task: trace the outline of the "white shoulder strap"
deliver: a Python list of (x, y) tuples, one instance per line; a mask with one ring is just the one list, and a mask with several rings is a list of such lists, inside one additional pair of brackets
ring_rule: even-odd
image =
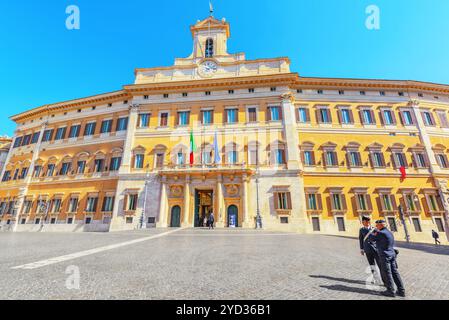
[(365, 237), (363, 241), (365, 242), (368, 238), (374, 231), (375, 230), (373, 227)]

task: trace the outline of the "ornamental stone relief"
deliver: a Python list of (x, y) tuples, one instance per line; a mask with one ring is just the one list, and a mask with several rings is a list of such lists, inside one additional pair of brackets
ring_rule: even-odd
[(171, 186), (170, 187), (170, 197), (174, 198), (178, 198), (183, 196), (183, 186), (175, 185)]
[(226, 185), (225, 186), (225, 195), (229, 197), (238, 197), (240, 193), (240, 190), (239, 185), (235, 184), (228, 184)]

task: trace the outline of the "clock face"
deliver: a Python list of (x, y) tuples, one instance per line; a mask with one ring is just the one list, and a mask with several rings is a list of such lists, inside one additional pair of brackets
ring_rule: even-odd
[(200, 75), (205, 76), (211, 76), (215, 73), (217, 72), (218, 68), (217, 64), (215, 62), (211, 61), (206, 61), (200, 65), (199, 70)]

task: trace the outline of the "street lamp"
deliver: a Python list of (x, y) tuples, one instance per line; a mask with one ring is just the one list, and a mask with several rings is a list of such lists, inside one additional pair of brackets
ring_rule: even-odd
[(399, 205), (398, 207), (399, 213), (399, 217), (404, 228), (405, 235), (407, 243), (411, 242), (410, 241), (410, 237), (409, 235), (407, 226), (405, 222), (404, 214), (402, 205)]
[(141, 215), (140, 219), (140, 223), (139, 228), (142, 229), (144, 228), (145, 220), (145, 216), (147, 199), (147, 195), (149, 179), (150, 173), (149, 175), (148, 166), (147, 169), (145, 181), (144, 196), (144, 201)]
[(262, 229), (262, 217), (260, 214), (259, 195), (259, 181), (260, 171), (259, 167), (257, 167), (256, 172), (256, 207), (257, 205), (256, 213), (256, 229)]
[(39, 211), (40, 211), (44, 214), (42, 218), (41, 216), (41, 221), (40, 230), (42, 230), (43, 229), (45, 220), (47, 220), (49, 208), (49, 206), (47, 202), (47, 200), (44, 204), (42, 200), (43, 199), (41, 195), (40, 194), (39, 201)]

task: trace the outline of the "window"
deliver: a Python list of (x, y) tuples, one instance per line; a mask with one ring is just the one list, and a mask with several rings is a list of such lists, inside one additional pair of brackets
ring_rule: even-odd
[(271, 87), (270, 90), (272, 92), (276, 92), (277, 90), (277, 88), (275, 87)]
[(233, 150), (227, 152), (227, 160), (228, 164), (237, 164), (238, 160), (238, 155), (237, 151)]
[(126, 131), (128, 126), (128, 117), (123, 117), (125, 118), (119, 118), (117, 122), (116, 129), (116, 131)]
[(341, 109), (340, 111), (341, 119), (341, 123), (344, 124), (352, 124), (353, 122), (353, 118), (352, 113), (350, 109)]
[(325, 108), (321, 108), (317, 110), (317, 119), (318, 123), (329, 124), (332, 122), (330, 111), (329, 109)]
[(67, 220), (67, 224), (73, 224), (73, 220), (74, 221), (72, 217), (69, 217)]
[(6, 182), (11, 180), (11, 171), (5, 171), (4, 176), (3, 174), (2, 182)]
[(35, 132), (32, 137), (31, 143), (34, 144), (38, 143), (40, 135), (40, 132)]
[(364, 96), (365, 94), (366, 96), (366, 92), (364, 91), (360, 91), (360, 95)]
[(71, 197), (69, 201), (69, 205), (68, 212), (71, 213), (76, 213), (78, 209), (78, 203), (79, 201), (78, 197)]
[(144, 155), (142, 154), (137, 154), (135, 155), (134, 168), (139, 169), (143, 169), (144, 163)]
[(51, 224), (56, 224), (56, 218), (51, 218), (50, 223)]
[(406, 168), (408, 167), (405, 154), (401, 152), (394, 152), (393, 155), (394, 163), (396, 168), (400, 168), (402, 167)]
[(427, 163), (425, 154), (423, 153), (415, 153), (414, 156), (415, 164), (416, 168), (425, 168), (427, 167)]
[(337, 153), (334, 151), (325, 151), (324, 154), (325, 167), (336, 167), (338, 166), (338, 162)]
[(84, 132), (84, 136), (91, 136), (95, 134), (96, 124), (95, 122), (91, 122), (86, 124)]
[(97, 203), (98, 201), (98, 197), (88, 197), (86, 205), (86, 212), (92, 213), (96, 212)]
[(188, 93), (187, 92), (183, 92), (185, 93), (182, 93), (182, 97), (188, 97)]
[(228, 94), (232, 94), (231, 95), (235, 93), (235, 91), (231, 89), (232, 90), (228, 90)]
[(71, 138), (71, 139), (79, 137), (81, 126), (82, 125), (75, 125), (71, 127), (69, 133), (69, 138)]
[(280, 223), (283, 224), (288, 224), (289, 222), (289, 218), (287, 217), (280, 217)]
[(259, 153), (258, 148), (257, 146), (253, 146), (251, 150), (249, 150), (249, 164), (252, 165), (258, 165), (259, 163)]
[(282, 116), (280, 107), (269, 107), (268, 117), (268, 121), (280, 121), (282, 120)]
[(92, 220), (92, 217), (86, 217), (85, 220), (85, 224), (91, 224)]
[(371, 159), (373, 168), (381, 168), (385, 167), (385, 162), (383, 153), (379, 151), (375, 151), (371, 153)]
[(362, 123), (366, 125), (370, 125), (375, 124), (375, 121), (373, 111), (369, 109), (365, 109), (361, 110), (361, 119)]
[(307, 194), (307, 210), (312, 211), (316, 211), (320, 210), (318, 204), (317, 194)]
[(249, 88), (248, 91), (250, 93), (254, 93), (255, 91), (255, 89), (253, 88)]
[(396, 232), (398, 231), (396, 222), (395, 218), (390, 217), (388, 218), (387, 219), (388, 224), (390, 228), (391, 233), (392, 232)]
[(300, 107), (299, 109), (298, 107), (298, 122), (302, 123), (306, 123), (310, 122), (310, 116), (309, 111), (308, 109), (304, 107)]
[(121, 165), (121, 162), (122, 158), (120, 157), (112, 157), (111, 160), (109, 170), (112, 171), (118, 171)]
[(77, 174), (84, 174), (86, 165), (86, 161), (78, 161), (77, 164)]
[(279, 165), (280, 164), (285, 164), (285, 151), (282, 149), (279, 149), (275, 150), (275, 164)]
[(51, 204), (51, 212), (54, 213), (59, 213), (61, 211), (61, 207), (62, 201), (61, 199), (54, 199)]
[(184, 153), (180, 152), (177, 155), (177, 165), (184, 165), (185, 163), (185, 158)]
[(203, 151), (201, 155), (202, 156), (201, 160), (202, 158), (202, 164), (210, 164), (212, 162), (211, 159), (211, 152), (207, 151)]
[(445, 232), (445, 230), (443, 222), (441, 218), (435, 218), (435, 223), (437, 227), (438, 232)]
[(23, 137), (16, 137), (15, 141), (14, 142), (14, 148), (17, 148), (21, 146), (22, 145), (22, 141)]
[(190, 112), (186, 111), (182, 111), (184, 112), (178, 112), (178, 126), (185, 126), (189, 125), (190, 116)]
[(317, 94), (321, 94), (320, 95), (324, 93), (323, 90), (319, 89), (318, 91), (317, 89)]
[(362, 164), (360, 152), (356, 151), (350, 151), (348, 154), (349, 163), (349, 167), (353, 168), (356, 167), (362, 167)]
[(19, 177), (20, 180), (25, 179), (26, 175), (27, 176), (29, 168), (22, 168), (21, 173)]
[(419, 218), (412, 218), (412, 221), (414, 226), (415, 232), (422, 232), (422, 230)]
[(344, 90), (339, 90), (339, 95), (344, 95), (345, 94)]
[(169, 94), (163, 94), (163, 98), (165, 99), (169, 98)]
[(149, 127), (150, 115), (149, 113), (144, 113), (146, 114), (139, 114), (138, 127), (141, 128), (147, 128)]
[(94, 172), (99, 173), (103, 171), (104, 165), (104, 159), (95, 159), (94, 166)]
[(29, 214), (31, 211), (33, 203), (31, 200), (25, 200), (24, 202), (23, 209), (23, 213), (25, 214)]
[(252, 108), (248, 108), (248, 122), (253, 123), (257, 122), (257, 108), (251, 107)]
[(213, 39), (209, 38), (206, 40), (205, 53), (205, 57), (208, 58), (212, 57), (214, 54), (214, 44)]
[(48, 164), (47, 169), (47, 177), (50, 177), (54, 175), (55, 165), (56, 164)]
[(396, 202), (393, 194), (381, 194), (380, 196), (382, 212), (393, 212), (395, 209), (396, 211)]
[(367, 211), (368, 209), (366, 198), (366, 195), (364, 194), (357, 194), (356, 197), (357, 205), (359, 210), (362, 211)]
[(114, 200), (116, 199), (112, 196), (107, 196), (103, 198), (102, 212), (113, 212)]
[(305, 166), (315, 166), (315, 161), (314, 152), (312, 151), (303, 151), (303, 162)]
[(336, 219), (339, 233), (340, 232), (344, 232), (346, 231), (345, 222), (343, 217), (337, 217)]
[(161, 113), (160, 116), (160, 127), (167, 127), (168, 125), (168, 113)]
[(381, 118), (383, 121), (384, 125), (394, 125), (395, 123), (394, 115), (392, 111), (393, 110), (383, 110), (381, 113), (382, 117)]
[(66, 134), (66, 129), (68, 128), (64, 127), (62, 128), (58, 128), (56, 132), (55, 140), (60, 140), (64, 139)]
[(42, 166), (38, 165), (37, 164), (34, 168), (33, 177), (36, 178), (40, 177), (42, 170)]
[(239, 122), (238, 121), (238, 109), (227, 109), (226, 112), (226, 122), (230, 124)]
[(312, 223), (313, 231), (315, 232), (319, 232), (320, 230), (320, 219), (317, 217), (312, 217)]
[(130, 194), (132, 195), (128, 195), (127, 204), (126, 209), (127, 207), (127, 211), (135, 211), (137, 209), (137, 205), (138, 195), (136, 194)]
[(380, 96), (385, 96), (386, 95), (385, 91), (381, 91), (379, 92)]
[(437, 113), (440, 123), (440, 127), (443, 128), (449, 128), (449, 122), (447, 117), (447, 113), (444, 111), (437, 111)]
[[(164, 164), (164, 153), (158, 153), (156, 156), (156, 167), (159, 168), (163, 168)], [(142, 161), (143, 163), (143, 160)]]
[(414, 120), (412, 114), (410, 110), (405, 110), (400, 113), (401, 115), (401, 119), (403, 123), (403, 125), (407, 126), (411, 126), (414, 125)]
[(339, 193), (331, 193), (331, 203), (332, 211), (337, 211), (339, 212), (344, 211), (346, 210), (345, 203), (345, 197), (343, 194)]
[(26, 146), (30, 144), (31, 140), (31, 135), (25, 135), (23, 138), (22, 142), (22, 146)]
[(100, 133), (103, 134), (110, 133), (112, 130), (112, 120), (104, 120), (101, 125), (101, 128)]
[(275, 194), (274, 192), (275, 209), (278, 210), (292, 210), (291, 197), (291, 196), (290, 192), (276, 192)]
[(211, 94), (211, 92), (210, 91), (206, 91), (205, 94), (206, 96), (210, 96)]
[(431, 194), (427, 193), (426, 196), (427, 203), (429, 208), (430, 212), (437, 212), (441, 211), (439, 203), (436, 197), (436, 194)]
[(213, 123), (213, 111), (211, 110), (203, 110), (202, 113), (202, 124), (205, 125), (209, 125)]
[(446, 169), (448, 168), (448, 160), (446, 155), (439, 153), (441, 154), (436, 154), (436, 158), (438, 163), (441, 168)]
[(14, 173), (13, 180), (17, 180), (17, 179), (19, 175), (19, 169), (16, 169)]
[(132, 224), (133, 222), (133, 217), (126, 217), (126, 224)]
[(68, 174), (70, 170), (71, 166), (71, 163), (70, 162), (67, 162), (63, 163), (60, 170), (59, 175), (64, 176)]
[(405, 193), (404, 196), (405, 209), (407, 213), (416, 213), (421, 211), (421, 209), (419, 204), (419, 200), (417, 196), (412, 192), (408, 192), (410, 193)]
[(423, 111), (422, 114), (423, 119), (426, 126), (433, 126), (435, 125), (432, 114), (428, 111)]

